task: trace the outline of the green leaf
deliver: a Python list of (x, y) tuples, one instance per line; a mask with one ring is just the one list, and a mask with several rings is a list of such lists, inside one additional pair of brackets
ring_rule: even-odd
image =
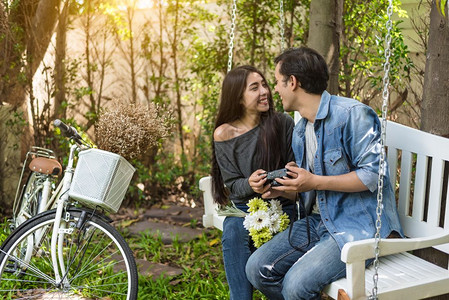
[(236, 207), (234, 203), (231, 202), (231, 204), (227, 206), (222, 207), (218, 209), (217, 210), (217, 214), (220, 216), (226, 216), (241, 217), (245, 217), (247, 214), (241, 210)]
[(441, 4), (440, 9), (443, 16), (445, 17), (446, 15), (445, 10), (446, 12), (445, 7), (446, 9), (447, 0), (441, 0)]

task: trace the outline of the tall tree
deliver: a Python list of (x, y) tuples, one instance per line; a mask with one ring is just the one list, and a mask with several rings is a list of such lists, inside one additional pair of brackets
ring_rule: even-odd
[(18, 1), (2, 1), (0, 4), (0, 33), (2, 37), (0, 40), (0, 78), (0, 102), (9, 103), (15, 107), (18, 107), (25, 103), (26, 98), (26, 80), (30, 81), (34, 75), (44, 56), (54, 31), (55, 25), (59, 15), (60, 4), (61, 0), (42, 0), (38, 1), (30, 0), (20, 0)]
[(168, 34), (172, 53), (171, 54), (173, 66), (175, 95), (176, 95), (176, 104), (175, 104), (177, 115), (177, 123), (181, 152), (182, 157), (185, 153), (184, 138), (182, 107), (181, 97), (182, 97), (181, 87), (182, 85), (179, 67), (179, 53), (183, 50), (180, 44), (180, 39), (182, 32), (182, 27), (180, 19), (180, 4), (179, 0), (175, 0), (170, 4), (168, 11), (171, 12), (172, 18), (172, 32)]
[(421, 119), (421, 129), (425, 131), (444, 136), (449, 138), (449, 73), (447, 70), (449, 63), (449, 32), (448, 19), (438, 12), (437, 1), (433, 1), (430, 14), (430, 26), (428, 42), (426, 66), (425, 70)]
[(65, 2), (65, 3), (60, 15), (59, 16), (58, 24), (56, 32), (57, 34), (56, 38), (55, 55), (55, 98), (53, 112), (53, 119), (61, 118), (66, 119), (66, 110), (67, 106), (63, 104), (66, 100), (66, 87), (65, 83), (66, 73), (65, 67), (66, 47), (67, 32), (68, 26), (69, 1)]
[(22, 144), (13, 152), (7, 152), (0, 151), (0, 159), (3, 163), (0, 169), (0, 205), (5, 206), (13, 202), (14, 192), (10, 187), (12, 182), (3, 182), (18, 175), (17, 165), (20, 160), (20, 152), (25, 153), (32, 138), (30, 131), (26, 128), (28, 114), (15, 111), (15, 109), (26, 106), (27, 92), (32, 92), (32, 79), (45, 54), (51, 39), (59, 13), (61, 0), (20, 0), (16, 1), (1, 1), (0, 7), (0, 107), (6, 103), (13, 107), (12, 114), (21, 114), (24, 118), (22, 125), (26, 132), (22, 137)]
[[(113, 20), (115, 27), (114, 32), (117, 48), (121, 54), (121, 60), (116, 66), (119, 76), (118, 80), (126, 79), (120, 83), (123, 87), (123, 93), (119, 96), (130, 103), (139, 104), (142, 99), (140, 91), (141, 83), (140, 79), (143, 67), (143, 59), (141, 43), (143, 39), (143, 26), (139, 23), (138, 12), (138, 0), (117, 0), (110, 16)], [(126, 73), (127, 78), (121, 78), (124, 70)]]
[[(111, 16), (109, 12), (113, 11), (109, 5), (103, 5), (104, 1), (96, 0), (87, 0), (78, 3), (77, 13), (79, 16), (80, 26), (76, 29), (80, 30), (80, 34), (83, 38), (83, 48), (82, 57), (70, 61), (67, 57), (66, 62), (71, 62), (70, 70), (78, 70), (80, 63), (82, 68), (81, 76), (68, 76), (67, 81), (71, 89), (66, 96), (75, 95), (76, 99), (68, 99), (76, 113), (82, 113), (87, 120), (87, 122), (84, 127), (86, 131), (93, 126), (98, 119), (98, 115), (106, 101), (110, 100), (111, 96), (107, 93), (113, 82), (106, 81), (107, 76), (114, 73), (112, 61), (112, 57), (115, 53), (116, 45), (114, 41), (114, 27), (113, 20), (115, 15)], [(75, 108), (73, 103), (77, 103)]]
[(340, 63), (339, 59), (340, 47), (340, 39), (342, 27), (343, 0), (312, 0), (310, 4), (310, 13), (308, 46), (318, 51), (325, 58), (329, 68), (330, 77), (328, 91), (332, 94), (338, 94), (339, 85), (338, 81), (339, 75), (339, 67)]
[(144, 35), (142, 45), (142, 51), (145, 65), (143, 69), (144, 75), (144, 84), (143, 88), (145, 96), (147, 102), (153, 102), (159, 104), (170, 104), (170, 98), (167, 94), (165, 87), (168, 79), (167, 70), (168, 66), (166, 44), (164, 34), (164, 25), (167, 21), (167, 16), (162, 2), (158, 1), (155, 5), (155, 9), (157, 12), (157, 19), (153, 18), (147, 20), (144, 26)]
[[(234, 60), (233, 67), (243, 63), (253, 65), (257, 67), (263, 72), (267, 74), (272, 73), (273, 65), (273, 58), (280, 52), (280, 33), (278, 19), (279, 21), (279, 5), (278, 1), (268, 0), (245, 0), (237, 2), (235, 39), (234, 42)], [(224, 1), (225, 3), (229, 4), (229, 1)], [(233, 6), (228, 6), (231, 10)]]
[[(171, 66), (172, 78), (171, 83), (173, 87), (174, 97), (174, 104), (176, 113), (177, 137), (179, 141), (180, 153), (181, 159), (191, 158), (191, 154), (195, 151), (192, 147), (193, 143), (186, 143), (192, 131), (191, 124), (189, 121), (195, 109), (194, 100), (187, 91), (191, 91), (191, 78), (187, 66), (189, 63), (188, 59), (189, 51), (192, 46), (192, 41), (197, 35), (198, 27), (204, 24), (204, 15), (202, 14), (201, 3), (197, 0), (175, 0), (169, 2), (167, 8), (167, 24), (165, 27), (165, 31), (167, 39), (167, 44), (170, 49), (170, 59), (168, 62)], [(183, 163), (182, 168), (183, 171), (188, 170)]]
[[(340, 95), (355, 98), (375, 109), (380, 109), (381, 101), (384, 57), (384, 47), (387, 30), (386, 26), (388, 1), (384, 0), (375, 1), (355, 0), (344, 1), (343, 26), (340, 53), (341, 63), (340, 86)], [(399, 96), (390, 107), (390, 114), (393, 113), (392, 109), (398, 109), (405, 102), (407, 93), (404, 91), (403, 82), (409, 80), (410, 72), (413, 63), (409, 55), (409, 51), (399, 27), (402, 19), (392, 21), (391, 36), (391, 48), (395, 50), (391, 52), (390, 61), (390, 85)], [(400, 1), (393, 0), (393, 11), (398, 14), (400, 18), (407, 17), (407, 13), (401, 7)]]
[(289, 48), (295, 44), (307, 44), (306, 42), (308, 37), (309, 27), (309, 23), (307, 19), (305, 11), (310, 7), (310, 0), (292, 0), (290, 1), (284, 1), (283, 5), (285, 10), (285, 24), (284, 24), (286, 43), (286, 47)]
[[(442, 136), (449, 137), (449, 74), (447, 70), (449, 62), (449, 29), (447, 15), (447, 6), (439, 6), (442, 1), (434, 0), (431, 2), (429, 34), (427, 44), (426, 63), (424, 76), (423, 95), (421, 106), (421, 130)], [(443, 267), (447, 267), (448, 255), (432, 248), (428, 248), (415, 251), (416, 255), (427, 260), (432, 261)], [(447, 204), (447, 199), (443, 199), (440, 211), (440, 221), (442, 225), (445, 213), (444, 210)], [(446, 183), (442, 188), (447, 188), (449, 162), (445, 162), (444, 181)], [(447, 299), (449, 295), (442, 295), (431, 299)], [(441, 10), (446, 10), (446, 17), (442, 15)], [(432, 179), (428, 177), (428, 182)]]

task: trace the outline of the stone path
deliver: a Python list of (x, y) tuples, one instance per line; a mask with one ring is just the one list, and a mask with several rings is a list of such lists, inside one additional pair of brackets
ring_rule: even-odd
[[(143, 232), (147, 232), (155, 234), (160, 234), (164, 244), (170, 244), (177, 235), (180, 242), (187, 242), (201, 235), (205, 229), (193, 228), (189, 224), (201, 224), (203, 212), (203, 208), (194, 208), (172, 205), (166, 208), (155, 208), (147, 210), (141, 216), (139, 221), (134, 223), (127, 228), (131, 234), (138, 235)], [(136, 259), (136, 263), (140, 274), (154, 278), (158, 278), (161, 276), (174, 276), (182, 274), (183, 269), (163, 264), (150, 262), (142, 259)]]

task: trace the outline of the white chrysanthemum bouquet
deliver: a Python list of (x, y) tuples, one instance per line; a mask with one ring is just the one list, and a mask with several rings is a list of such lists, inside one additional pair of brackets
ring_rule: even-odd
[(272, 239), (275, 234), (284, 230), (288, 227), (290, 221), (286, 213), (282, 212), (282, 206), (278, 200), (272, 200), (268, 203), (260, 198), (253, 198), (248, 203), (248, 210), (249, 214), (246, 215), (243, 225), (249, 232), (256, 248), (258, 248), (266, 242)]

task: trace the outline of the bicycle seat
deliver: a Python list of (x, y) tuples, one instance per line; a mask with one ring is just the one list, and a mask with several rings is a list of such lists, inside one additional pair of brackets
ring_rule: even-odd
[(42, 157), (33, 158), (29, 165), (30, 170), (36, 172), (49, 175), (60, 175), (62, 171), (62, 167), (60, 163), (56, 160)]

